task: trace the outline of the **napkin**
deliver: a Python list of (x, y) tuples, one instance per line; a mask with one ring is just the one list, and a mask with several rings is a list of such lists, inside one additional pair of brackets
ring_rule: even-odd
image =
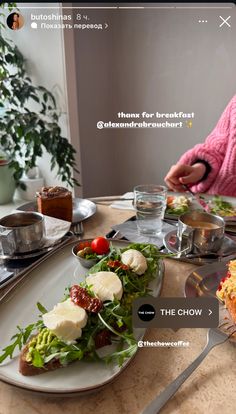
[[(116, 201), (110, 205), (111, 208), (120, 209), (130, 210), (134, 210), (133, 203), (133, 201), (132, 200), (122, 201), (118, 201), (120, 200)], [(128, 192), (126, 193), (120, 197), (122, 199), (131, 198), (135, 197), (134, 196), (133, 192)]]
[(163, 222), (162, 231), (156, 235), (154, 236), (145, 235), (139, 234), (136, 221), (126, 221), (126, 222), (113, 226), (112, 227), (113, 230), (118, 231), (122, 234), (121, 235), (127, 239), (132, 242), (146, 243), (150, 243), (156, 245), (160, 249), (163, 245), (163, 239), (166, 234), (175, 229), (176, 229), (176, 226)]
[(63, 236), (69, 231), (71, 226), (71, 222), (66, 221), (59, 219), (47, 216), (44, 216), (45, 222), (45, 233), (46, 233), (43, 244), (43, 247), (47, 247), (52, 246), (62, 239)]

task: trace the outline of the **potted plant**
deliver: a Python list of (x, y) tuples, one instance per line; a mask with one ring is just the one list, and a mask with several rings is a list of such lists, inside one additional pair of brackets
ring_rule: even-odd
[[(27, 73), (25, 67), (25, 60), (18, 48), (14, 45), (12, 41), (6, 39), (3, 35), (5, 24), (1, 21), (0, 45), (0, 147), (8, 161), (8, 166), (12, 171), (14, 180), (16, 185), (24, 189), (24, 185), (20, 181), (23, 175), (36, 166), (37, 162), (37, 158), (42, 156), (44, 151), (48, 152), (51, 156), (51, 169), (57, 168), (57, 174), (60, 179), (71, 186), (80, 184), (73, 176), (73, 170), (78, 171), (76, 168), (75, 155), (76, 151), (66, 138), (62, 136), (59, 120), (60, 114), (57, 107), (55, 98), (51, 92), (44, 87), (34, 85)], [(16, 7), (15, 3), (8, 3), (9, 10)], [(34, 102), (35, 109), (32, 109), (32, 102)], [(0, 14), (5, 18), (4, 14)]]
[(0, 205), (9, 203), (12, 199), (14, 194), (15, 188), (15, 184), (13, 176), (13, 172), (9, 167), (9, 162), (5, 154), (0, 151)]

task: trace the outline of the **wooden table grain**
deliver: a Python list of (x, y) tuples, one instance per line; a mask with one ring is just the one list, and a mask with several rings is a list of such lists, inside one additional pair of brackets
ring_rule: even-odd
[[(0, 414), (90, 414), (94, 412), (98, 414), (140, 414), (145, 406), (188, 366), (204, 347), (206, 340), (206, 329), (181, 329), (175, 332), (170, 329), (151, 329), (147, 331), (145, 339), (152, 341), (176, 341), (180, 340), (189, 341), (189, 348), (141, 348), (135, 358), (126, 370), (111, 384), (93, 394), (81, 397), (65, 398), (52, 398), (23, 391), (4, 383), (0, 383)], [(175, 396), (162, 410), (163, 414), (224, 414), (235, 414), (236, 398), (236, 347), (228, 342), (213, 349), (202, 364), (179, 390)], [(84, 238), (90, 238), (106, 234), (110, 229), (111, 225), (119, 223), (132, 216), (133, 212), (125, 210), (115, 210), (106, 205), (98, 205), (96, 214), (84, 223)], [(166, 297), (183, 296), (185, 281), (189, 274), (196, 266), (167, 259), (165, 263), (165, 272), (162, 296)]]

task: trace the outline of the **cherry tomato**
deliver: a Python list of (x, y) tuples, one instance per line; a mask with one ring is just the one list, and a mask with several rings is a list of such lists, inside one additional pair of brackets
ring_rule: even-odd
[(174, 196), (168, 196), (167, 199), (167, 205), (171, 204), (174, 200)]
[(91, 247), (91, 242), (87, 241), (83, 242), (80, 242), (78, 246), (78, 251), (81, 250), (82, 250), (87, 247)]
[(106, 254), (109, 250), (109, 244), (108, 240), (103, 237), (97, 237), (99, 238), (95, 238), (91, 243), (91, 247), (94, 252), (98, 254)]

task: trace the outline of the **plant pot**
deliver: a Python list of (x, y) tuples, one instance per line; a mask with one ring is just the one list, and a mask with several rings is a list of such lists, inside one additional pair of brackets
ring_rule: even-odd
[(15, 182), (13, 176), (13, 170), (9, 168), (9, 164), (5, 161), (6, 162), (1, 161), (3, 162), (0, 162), (0, 205), (9, 203), (13, 200), (13, 196), (15, 191)]

